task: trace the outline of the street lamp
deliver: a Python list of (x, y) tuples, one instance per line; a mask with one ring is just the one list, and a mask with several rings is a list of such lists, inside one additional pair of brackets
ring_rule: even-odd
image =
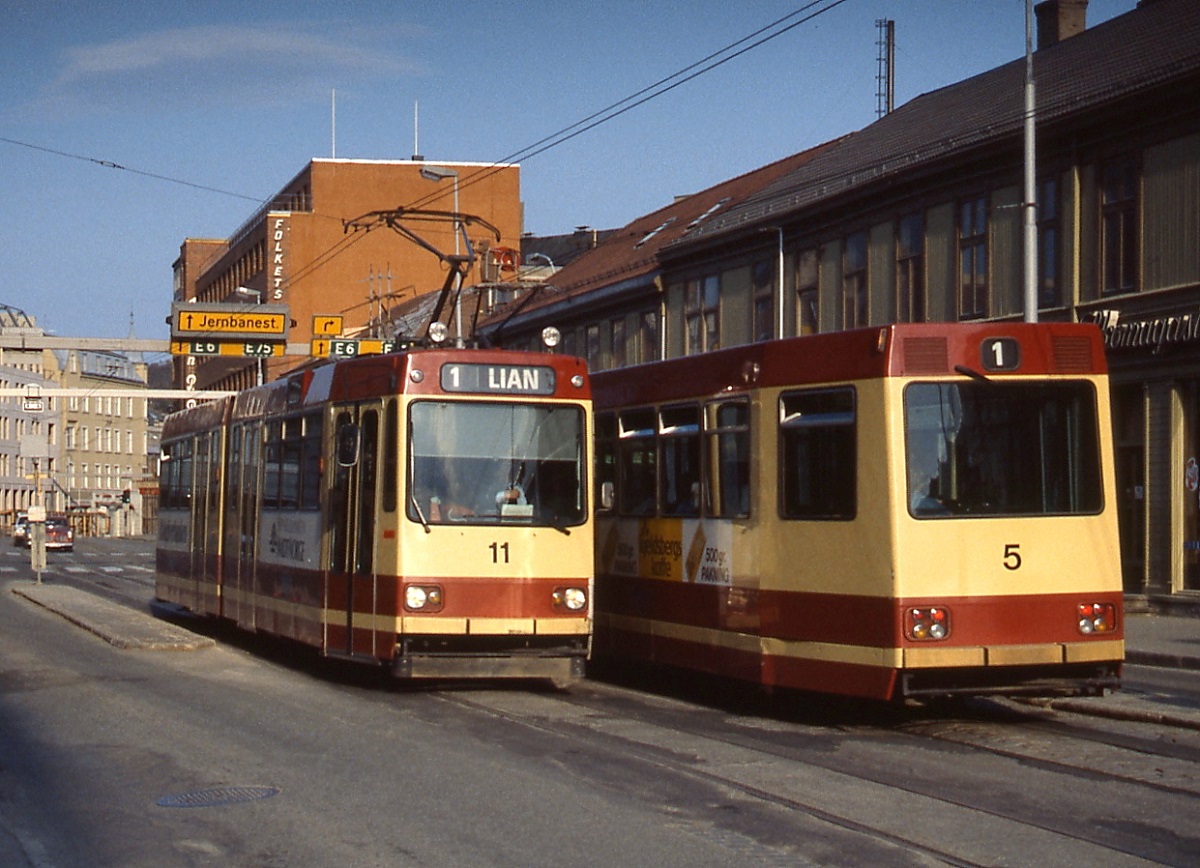
[[(263, 294), (262, 290), (242, 286), (238, 286), (234, 291), (234, 295), (243, 298), (252, 300), (256, 304), (263, 304)], [(265, 358), (260, 358), (256, 360), (256, 385), (263, 385), (265, 378)]]
[[(419, 173), (422, 178), (436, 183), (448, 179), (453, 180), (453, 205), (454, 219), (453, 223), (454, 243), (454, 251), (456, 259), (460, 256), (459, 221), (459, 171), (449, 167), (432, 165), (426, 165), (419, 168)], [(461, 271), (456, 278), (456, 296), (455, 307), (456, 329), (456, 345), (461, 348), (464, 344), (462, 328), (461, 289)]]

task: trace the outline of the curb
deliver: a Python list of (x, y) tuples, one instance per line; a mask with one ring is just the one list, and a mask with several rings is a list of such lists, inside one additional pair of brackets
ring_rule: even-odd
[(149, 614), (70, 587), (29, 582), (11, 584), (13, 593), (62, 617), (66, 620), (96, 635), (115, 647), (126, 650), (175, 651), (193, 651), (215, 646), (214, 640), (185, 630), (173, 624), (162, 621)]

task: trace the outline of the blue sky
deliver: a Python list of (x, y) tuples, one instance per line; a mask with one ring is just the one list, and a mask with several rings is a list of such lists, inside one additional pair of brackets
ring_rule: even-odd
[[(184, 237), (226, 237), (315, 156), (356, 159), (408, 159), (414, 151), (414, 102), (419, 102), (419, 149), (429, 161), (500, 161), (808, 5), (806, 0), (675, 0), (613, 0), (607, 3), (461, 0), (440, 5), (393, 0), (167, 3), (156, 0), (0, 0), (0, 302), (24, 309), (55, 335), (123, 338), (133, 316), (138, 337), (166, 338), (173, 263)], [(520, 160), (527, 232), (564, 233), (579, 225), (614, 228), (690, 193), (872, 122), (876, 112), (876, 19), (896, 20), (896, 104), (1023, 56), (1025, 0), (821, 0), (811, 11), (833, 7), (745, 54), (546, 152)], [(1136, 0), (1090, 0), (1089, 27), (1134, 8)], [(331, 121), (331, 94), (336, 90), (336, 139)]]

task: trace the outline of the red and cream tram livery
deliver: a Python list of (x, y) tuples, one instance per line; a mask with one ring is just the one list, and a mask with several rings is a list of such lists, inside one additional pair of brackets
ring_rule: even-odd
[(688, 667), (768, 685), (884, 699), (955, 694), (1093, 694), (1118, 685), (1124, 646), (1107, 375), (1100, 334), (1092, 325), (983, 323), (899, 325), (767, 342), (597, 374), (592, 379), (596, 411), (598, 507), (596, 575), (596, 654)]
[(156, 590), (158, 597), (202, 614), (229, 619), (241, 627), (308, 643), (331, 655), (387, 664), (402, 677), (533, 677), (565, 680), (582, 675), (591, 637), (592, 520), (588, 478), (591, 401), (585, 363), (572, 357), (503, 351), (428, 349), (342, 361), (292, 374), (279, 381), (174, 414), (164, 424)]

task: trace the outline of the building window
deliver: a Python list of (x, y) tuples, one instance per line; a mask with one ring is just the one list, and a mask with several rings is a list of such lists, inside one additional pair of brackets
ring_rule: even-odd
[(658, 360), (660, 343), (659, 330), (659, 316), (657, 310), (648, 310), (641, 313), (638, 319), (638, 332), (636, 340), (636, 354), (635, 363), (645, 363)]
[(800, 251), (797, 260), (796, 284), (797, 290), (796, 335), (816, 334), (819, 330), (818, 323), (818, 301), (819, 279), (818, 252), (816, 247)]
[(924, 215), (920, 211), (900, 217), (897, 225), (896, 244), (896, 308), (898, 322), (924, 322), (926, 315), (924, 280)]
[(1038, 262), (1038, 308), (1062, 306), (1059, 271), (1059, 253), (1058, 246), (1060, 235), (1059, 183), (1057, 177), (1050, 177), (1042, 180), (1039, 185), (1037, 206)]
[(1138, 249), (1137, 224), (1137, 204), (1138, 170), (1133, 158), (1127, 157), (1103, 166), (1101, 177), (1101, 244), (1103, 291), (1107, 293), (1129, 292), (1136, 290)]
[(611, 368), (621, 368), (627, 366), (626, 333), (626, 324), (624, 318), (618, 318), (611, 321), (610, 326), (611, 341), (610, 346)]
[(988, 304), (987, 261), (987, 205), (985, 196), (981, 195), (960, 203), (959, 220), (959, 270), (960, 320), (986, 316)]
[(867, 280), (867, 240), (865, 232), (857, 232), (846, 237), (843, 249), (843, 272), (842, 289), (843, 311), (843, 327), (849, 329), (868, 325)]
[(685, 312), (686, 338), (685, 355), (691, 355), (713, 350), (719, 348), (719, 279), (715, 274), (706, 277), (688, 281), (685, 287)]
[(774, 337), (774, 267), (770, 261), (761, 261), (752, 266), (753, 306), (752, 315), (753, 341), (758, 342), (767, 341)]
[(585, 330), (585, 358), (590, 370), (602, 370), (602, 364), (600, 342), (600, 332), (599, 325), (593, 324), (587, 326)]

